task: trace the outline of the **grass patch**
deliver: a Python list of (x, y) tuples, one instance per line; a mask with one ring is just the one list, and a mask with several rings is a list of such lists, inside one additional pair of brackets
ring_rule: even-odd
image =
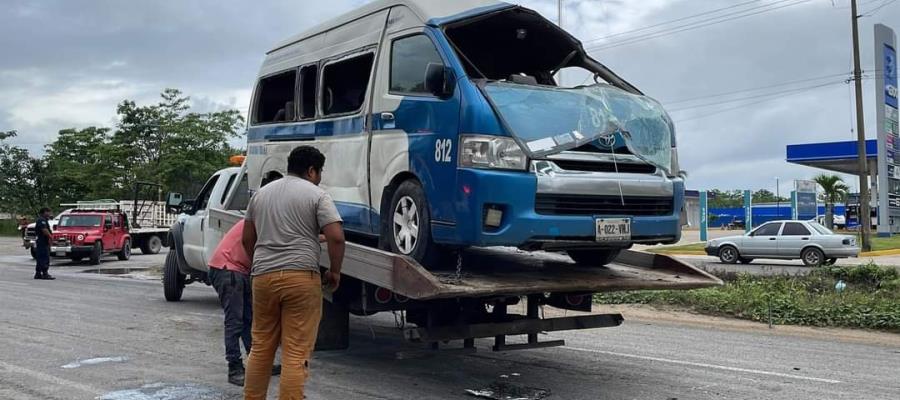
[[(900, 333), (900, 274), (894, 267), (881, 267), (874, 264), (852, 267), (821, 267), (804, 276), (784, 276), (762, 277), (745, 274), (726, 274), (720, 277), (726, 282), (723, 287), (681, 291), (630, 291), (595, 294), (595, 302), (605, 304), (634, 304), (675, 305), (706, 314), (767, 322), (771, 313), (772, 324), (875, 329)], [(846, 283), (846, 288), (839, 294), (835, 289), (835, 283), (840, 280)]]
[[(871, 241), (872, 251), (887, 250), (900, 249), (900, 235), (895, 235), (891, 237), (877, 237), (873, 235)], [(861, 243), (861, 239), (857, 234), (857, 243)]]
[(18, 224), (16, 220), (6, 219), (0, 219), (0, 236), (20, 236), (21, 234), (17, 229)]

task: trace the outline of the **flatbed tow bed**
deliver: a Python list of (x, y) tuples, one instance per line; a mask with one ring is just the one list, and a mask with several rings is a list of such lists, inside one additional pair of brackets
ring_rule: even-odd
[[(545, 305), (576, 311), (591, 311), (592, 293), (627, 290), (663, 290), (704, 288), (723, 284), (718, 278), (669, 256), (626, 250), (612, 263), (602, 267), (578, 265), (562, 254), (542, 252), (527, 252), (512, 248), (481, 248), (462, 251), (457, 256), (457, 268), (450, 270), (428, 270), (411, 258), (348, 241), (342, 269), (342, 285), (336, 293), (326, 293), (317, 346), (319, 350), (342, 349), (349, 347), (349, 314), (368, 315), (384, 311), (404, 311), (416, 327), (405, 329), (404, 336), (410, 340), (426, 342), (435, 350), (442, 341), (463, 340), (463, 349), (473, 350), (475, 338), (494, 337), (494, 351), (546, 347), (564, 345), (563, 341), (538, 342), (538, 334), (544, 332), (619, 326), (623, 320), (622, 314), (592, 314), (551, 318), (540, 318), (540, 307)], [(209, 226), (223, 234), (243, 216), (240, 212), (211, 209)], [(525, 302), (525, 315), (508, 313), (508, 306), (518, 304), (523, 298)], [(507, 335), (527, 335), (527, 343), (507, 345)], [(321, 262), (328, 268), (327, 247), (323, 244)]]

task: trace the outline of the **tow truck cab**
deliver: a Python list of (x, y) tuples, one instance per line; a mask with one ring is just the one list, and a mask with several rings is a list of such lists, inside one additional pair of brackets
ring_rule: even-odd
[(116, 254), (120, 260), (126, 260), (130, 258), (131, 250), (131, 238), (129, 232), (128, 220), (126, 214), (118, 211), (96, 210), (74, 210), (69, 213), (60, 217), (59, 222), (52, 234), (51, 243), (51, 256), (59, 258), (69, 258), (74, 261), (79, 261), (85, 258), (89, 258), (92, 265), (100, 264), (100, 259), (103, 254)]

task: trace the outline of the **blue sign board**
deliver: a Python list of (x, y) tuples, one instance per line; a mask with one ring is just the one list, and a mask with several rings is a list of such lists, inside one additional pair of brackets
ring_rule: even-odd
[(884, 86), (885, 104), (886, 104), (898, 109), (897, 76), (896, 53), (894, 48), (887, 44), (884, 44), (883, 50), (884, 60)]

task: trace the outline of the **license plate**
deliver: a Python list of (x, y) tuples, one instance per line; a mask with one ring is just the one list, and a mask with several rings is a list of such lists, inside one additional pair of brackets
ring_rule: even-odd
[(617, 219), (596, 219), (596, 233), (595, 240), (598, 242), (626, 242), (631, 240), (631, 220), (627, 218), (619, 218)]
[(61, 257), (65, 256), (66, 254), (66, 252), (64, 251), (57, 251), (55, 254), (56, 256)]

